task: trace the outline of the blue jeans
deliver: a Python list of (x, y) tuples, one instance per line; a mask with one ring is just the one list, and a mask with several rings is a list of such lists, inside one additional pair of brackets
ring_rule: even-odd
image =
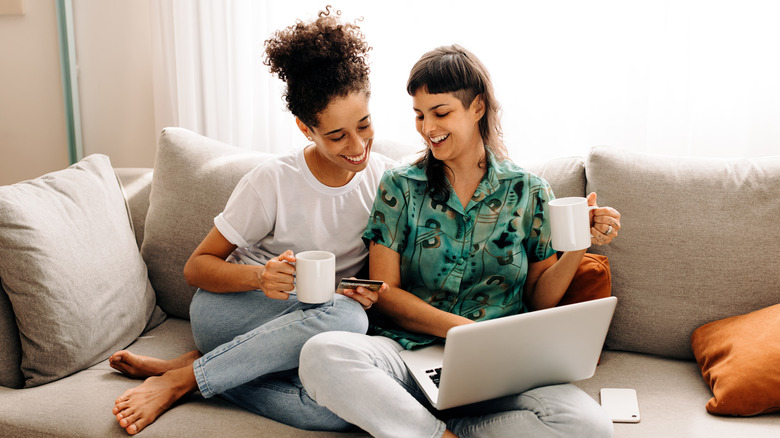
[(311, 397), (346, 420), (360, 427), (375, 437), (441, 437), (447, 428), (460, 437), (611, 437), (613, 430), (612, 423), (598, 403), (577, 387), (570, 384), (541, 387), (518, 394), (437, 413), (429, 404), (409, 373), (398, 353), (404, 347), (389, 338), (342, 332), (330, 332), (314, 336), (304, 347), (301, 354), (300, 378)]
[(200, 392), (207, 398), (217, 395), (255, 413), (298, 428), (316, 430), (350, 430), (352, 426), (315, 402), (304, 391), (297, 374), (301, 348), (307, 340), (318, 333), (335, 330), (365, 333), (368, 326), (366, 314), (360, 304), (348, 297), (337, 295), (333, 301), (316, 305), (301, 303), (292, 294), (287, 301), (268, 298), (260, 291), (219, 294), (198, 289), (189, 308), (195, 344), (204, 355), (192, 364)]

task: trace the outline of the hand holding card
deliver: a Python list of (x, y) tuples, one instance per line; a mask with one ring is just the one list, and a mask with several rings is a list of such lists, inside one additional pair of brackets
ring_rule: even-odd
[[(336, 292), (352, 298), (361, 304), (365, 310), (369, 310), (379, 298), (379, 294), (382, 288), (384, 283), (378, 280), (373, 280), (349, 278), (349, 279), (344, 278), (340, 281)], [(361, 288), (362, 292), (357, 289)]]
[(352, 278), (348, 279), (346, 278), (342, 278), (337, 288), (338, 290), (350, 289), (355, 290), (359, 287), (363, 287), (374, 292), (378, 292), (382, 286), (383, 282), (379, 280), (357, 279)]

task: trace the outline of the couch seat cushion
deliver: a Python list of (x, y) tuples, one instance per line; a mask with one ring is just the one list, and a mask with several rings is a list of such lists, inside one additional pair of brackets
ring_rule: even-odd
[(711, 395), (695, 362), (636, 353), (604, 351), (593, 378), (575, 383), (598, 402), (600, 388), (634, 388), (637, 393), (641, 421), (637, 423), (614, 423), (614, 438), (639, 438), (682, 437), (686, 438), (733, 437), (767, 438), (775, 437), (780, 429), (780, 413), (747, 418), (715, 416), (708, 413), (703, 407)]

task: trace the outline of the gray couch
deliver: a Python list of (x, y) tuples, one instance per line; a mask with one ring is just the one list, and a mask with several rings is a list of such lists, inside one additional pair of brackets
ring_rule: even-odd
[[(187, 257), (206, 234), (240, 176), (271, 155), (237, 149), (179, 128), (168, 128), (161, 135), (154, 169), (117, 169), (127, 207), (112, 201), (111, 211), (101, 212), (92, 207), (68, 214), (73, 224), (68, 233), (87, 231), (77, 242), (83, 246), (69, 256), (49, 259), (43, 268), (19, 275), (40, 262), (41, 254), (23, 260), (31, 245), (13, 245), (3, 236), (19, 229), (19, 224), (0, 229), (0, 276), (4, 290), (0, 296), (0, 437), (87, 436), (125, 436), (110, 412), (115, 398), (138, 383), (111, 370), (106, 359), (113, 350), (127, 347), (136, 353), (171, 358), (194, 348), (187, 317), (192, 290), (180, 274)], [(595, 377), (577, 384), (597, 400), (602, 387), (636, 388), (642, 418), (639, 424), (615, 424), (616, 437), (780, 437), (780, 414), (745, 417), (714, 416), (704, 409), (712, 394), (694, 360), (690, 339), (694, 329), (706, 323), (780, 303), (780, 239), (777, 227), (780, 210), (780, 158), (756, 160), (673, 159), (597, 146), (586, 159), (566, 158), (522, 165), (548, 179), (558, 197), (581, 196), (596, 190), (600, 205), (612, 205), (622, 213), (623, 230), (609, 247), (592, 249), (610, 257), (614, 294), (620, 300)], [(142, 432), (140, 436), (261, 436), (265, 437), (346, 436), (339, 434), (300, 431), (239, 409), (218, 398), (205, 400), (196, 393), (172, 408)], [(72, 264), (48, 285), (53, 295), (38, 301), (23, 294), (31, 275), (47, 276), (57, 264)], [(69, 190), (83, 191), (88, 182), (79, 180), (89, 169), (70, 170), (77, 189), (60, 188), (60, 173), (44, 181), (56, 200)], [(103, 202), (103, 195), (90, 195), (89, 199), (43, 202), (39, 209), (71, 209), (73, 204)], [(125, 225), (102, 230), (96, 218), (99, 214), (124, 216)], [(410, 151), (393, 143), (377, 142), (376, 149), (398, 158)], [(74, 309), (67, 306), (77, 298), (63, 299), (56, 294), (67, 289), (69, 294), (94, 294)], [(27, 195), (8, 186), (0, 188), (0, 200)], [(63, 307), (68, 311), (42, 327), (35, 325)], [(109, 280), (92, 290), (107, 269), (112, 269)], [(41, 227), (68, 221), (48, 216)], [(64, 231), (46, 241), (69, 241)], [(12, 198), (9, 209), (27, 209)], [(95, 261), (86, 255), (106, 249)], [(73, 334), (74, 327), (91, 329), (81, 334)], [(74, 349), (57, 349), (73, 341)], [(131, 280), (123, 278), (127, 271), (135, 272)], [(113, 266), (117, 253), (126, 254)], [(137, 301), (117, 302), (138, 295)], [(96, 238), (104, 232), (115, 238)], [(120, 282), (119, 291), (107, 291)], [(60, 320), (77, 319), (63, 326)], [(100, 297), (115, 292), (108, 301)], [(100, 183), (111, 187), (109, 178)], [(111, 314), (120, 305), (123, 312)]]

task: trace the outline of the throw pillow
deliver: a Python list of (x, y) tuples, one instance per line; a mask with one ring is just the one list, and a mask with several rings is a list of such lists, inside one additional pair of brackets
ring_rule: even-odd
[(26, 387), (37, 386), (66, 376), (106, 359), (115, 351), (131, 344), (147, 327), (155, 307), (155, 295), (147, 276), (146, 268), (137, 247), (122, 192), (108, 157), (101, 155), (92, 155), (68, 168), (33, 180), (0, 187), (0, 277), (15, 314), (21, 343), (21, 367)]
[(608, 259), (604, 256), (596, 254), (586, 253), (572, 280), (569, 287), (558, 304), (560, 306), (607, 297), (611, 296), (611, 273)]
[(742, 315), (735, 316), (708, 323), (695, 330), (691, 338), (692, 348), (704, 379), (710, 387), (714, 396), (708, 401), (706, 408), (709, 413), (722, 415), (749, 416), (780, 411), (780, 343), (780, 304)]
[(8, 297), (2, 286), (2, 279), (0, 279), (0, 353), (0, 382), (0, 386), (15, 388), (21, 388), (24, 383), (24, 379), (22, 375), (20, 366), (21, 362), (21, 348), (19, 334), (12, 308)]
[(196, 288), (187, 284), (182, 273), (184, 266), (192, 253), (214, 225), (213, 220), (223, 209), (231, 193), (242, 176), (261, 163), (275, 155), (235, 147), (200, 135), (182, 128), (165, 128), (159, 139), (141, 253), (149, 269), (149, 277), (157, 295), (157, 302), (164, 311), (174, 316), (189, 319), (189, 305)]

